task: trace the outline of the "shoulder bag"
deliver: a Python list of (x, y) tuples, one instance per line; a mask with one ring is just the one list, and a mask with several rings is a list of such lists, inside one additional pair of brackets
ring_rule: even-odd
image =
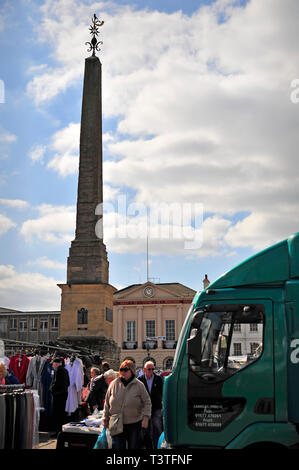
[(126, 400), (123, 400), (122, 406), (120, 412), (116, 414), (111, 415), (109, 419), (109, 429), (111, 436), (114, 436), (122, 433), (123, 431), (123, 417), (122, 412), (124, 405), (124, 401)]

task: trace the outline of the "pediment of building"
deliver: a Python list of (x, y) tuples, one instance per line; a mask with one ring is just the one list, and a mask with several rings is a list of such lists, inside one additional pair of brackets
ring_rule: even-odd
[(156, 285), (150, 282), (147, 282), (138, 286), (133, 286), (127, 289), (123, 293), (115, 294), (114, 298), (118, 300), (146, 300), (168, 298), (178, 298), (179, 296), (175, 294), (168, 289)]
[(186, 296), (186, 292), (183, 292), (183, 290), (178, 289), (177, 284), (170, 284), (162, 285), (156, 284), (149, 282), (145, 282), (147, 283), (136, 285), (130, 286), (114, 294), (114, 300), (134, 300), (169, 299), (178, 299)]

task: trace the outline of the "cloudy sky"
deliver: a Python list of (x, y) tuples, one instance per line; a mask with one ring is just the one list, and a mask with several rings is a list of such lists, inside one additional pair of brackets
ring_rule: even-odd
[[(146, 252), (148, 232), (149, 276), (154, 282), (180, 282), (196, 290), (201, 289), (205, 273), (212, 280), (253, 254), (299, 230), (298, 190), (299, 106), (298, 30), (299, 0), (121, 0), (100, 2), (88, 0), (0, 0), (0, 165), (0, 306), (24, 310), (60, 310), (60, 290), (56, 283), (66, 282), (66, 264), (70, 242), (74, 239), (78, 168), (78, 156), (84, 59), (90, 55), (85, 44), (90, 39), (89, 26), (94, 12), (104, 23), (100, 35), (103, 42), (99, 55), (103, 72), (103, 167), (105, 210), (104, 236), (110, 264), (110, 283), (118, 288), (147, 280)], [(156, 207), (163, 208), (162, 217), (156, 217)]]

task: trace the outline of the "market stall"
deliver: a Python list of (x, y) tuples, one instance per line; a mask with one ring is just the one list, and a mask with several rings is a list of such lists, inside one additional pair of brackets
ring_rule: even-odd
[[(91, 415), (84, 419), (78, 422), (71, 422), (63, 425), (62, 430), (58, 435), (57, 440), (57, 449), (76, 448), (80, 448), (93, 449), (96, 443), (99, 436), (103, 430), (102, 411), (99, 411), (98, 413)], [(111, 442), (111, 438), (108, 432), (107, 433), (108, 448), (111, 448), (112, 444)]]

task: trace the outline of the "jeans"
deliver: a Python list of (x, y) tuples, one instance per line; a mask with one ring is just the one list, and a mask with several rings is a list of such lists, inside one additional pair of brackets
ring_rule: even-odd
[(152, 412), (151, 420), (152, 432), (152, 436), (154, 449), (156, 449), (158, 445), (158, 441), (161, 434), (163, 430), (162, 414), (162, 410), (161, 409), (157, 409)]
[(147, 449), (157, 449), (158, 443), (159, 438), (163, 430), (162, 414), (162, 410), (161, 409), (157, 409), (152, 411), (151, 419), (149, 421), (149, 425), (147, 429), (143, 431), (143, 447)]
[(140, 436), (141, 432), (141, 420), (140, 422), (129, 424), (124, 424), (122, 433), (112, 437), (112, 449), (120, 450), (125, 449), (139, 449)]

